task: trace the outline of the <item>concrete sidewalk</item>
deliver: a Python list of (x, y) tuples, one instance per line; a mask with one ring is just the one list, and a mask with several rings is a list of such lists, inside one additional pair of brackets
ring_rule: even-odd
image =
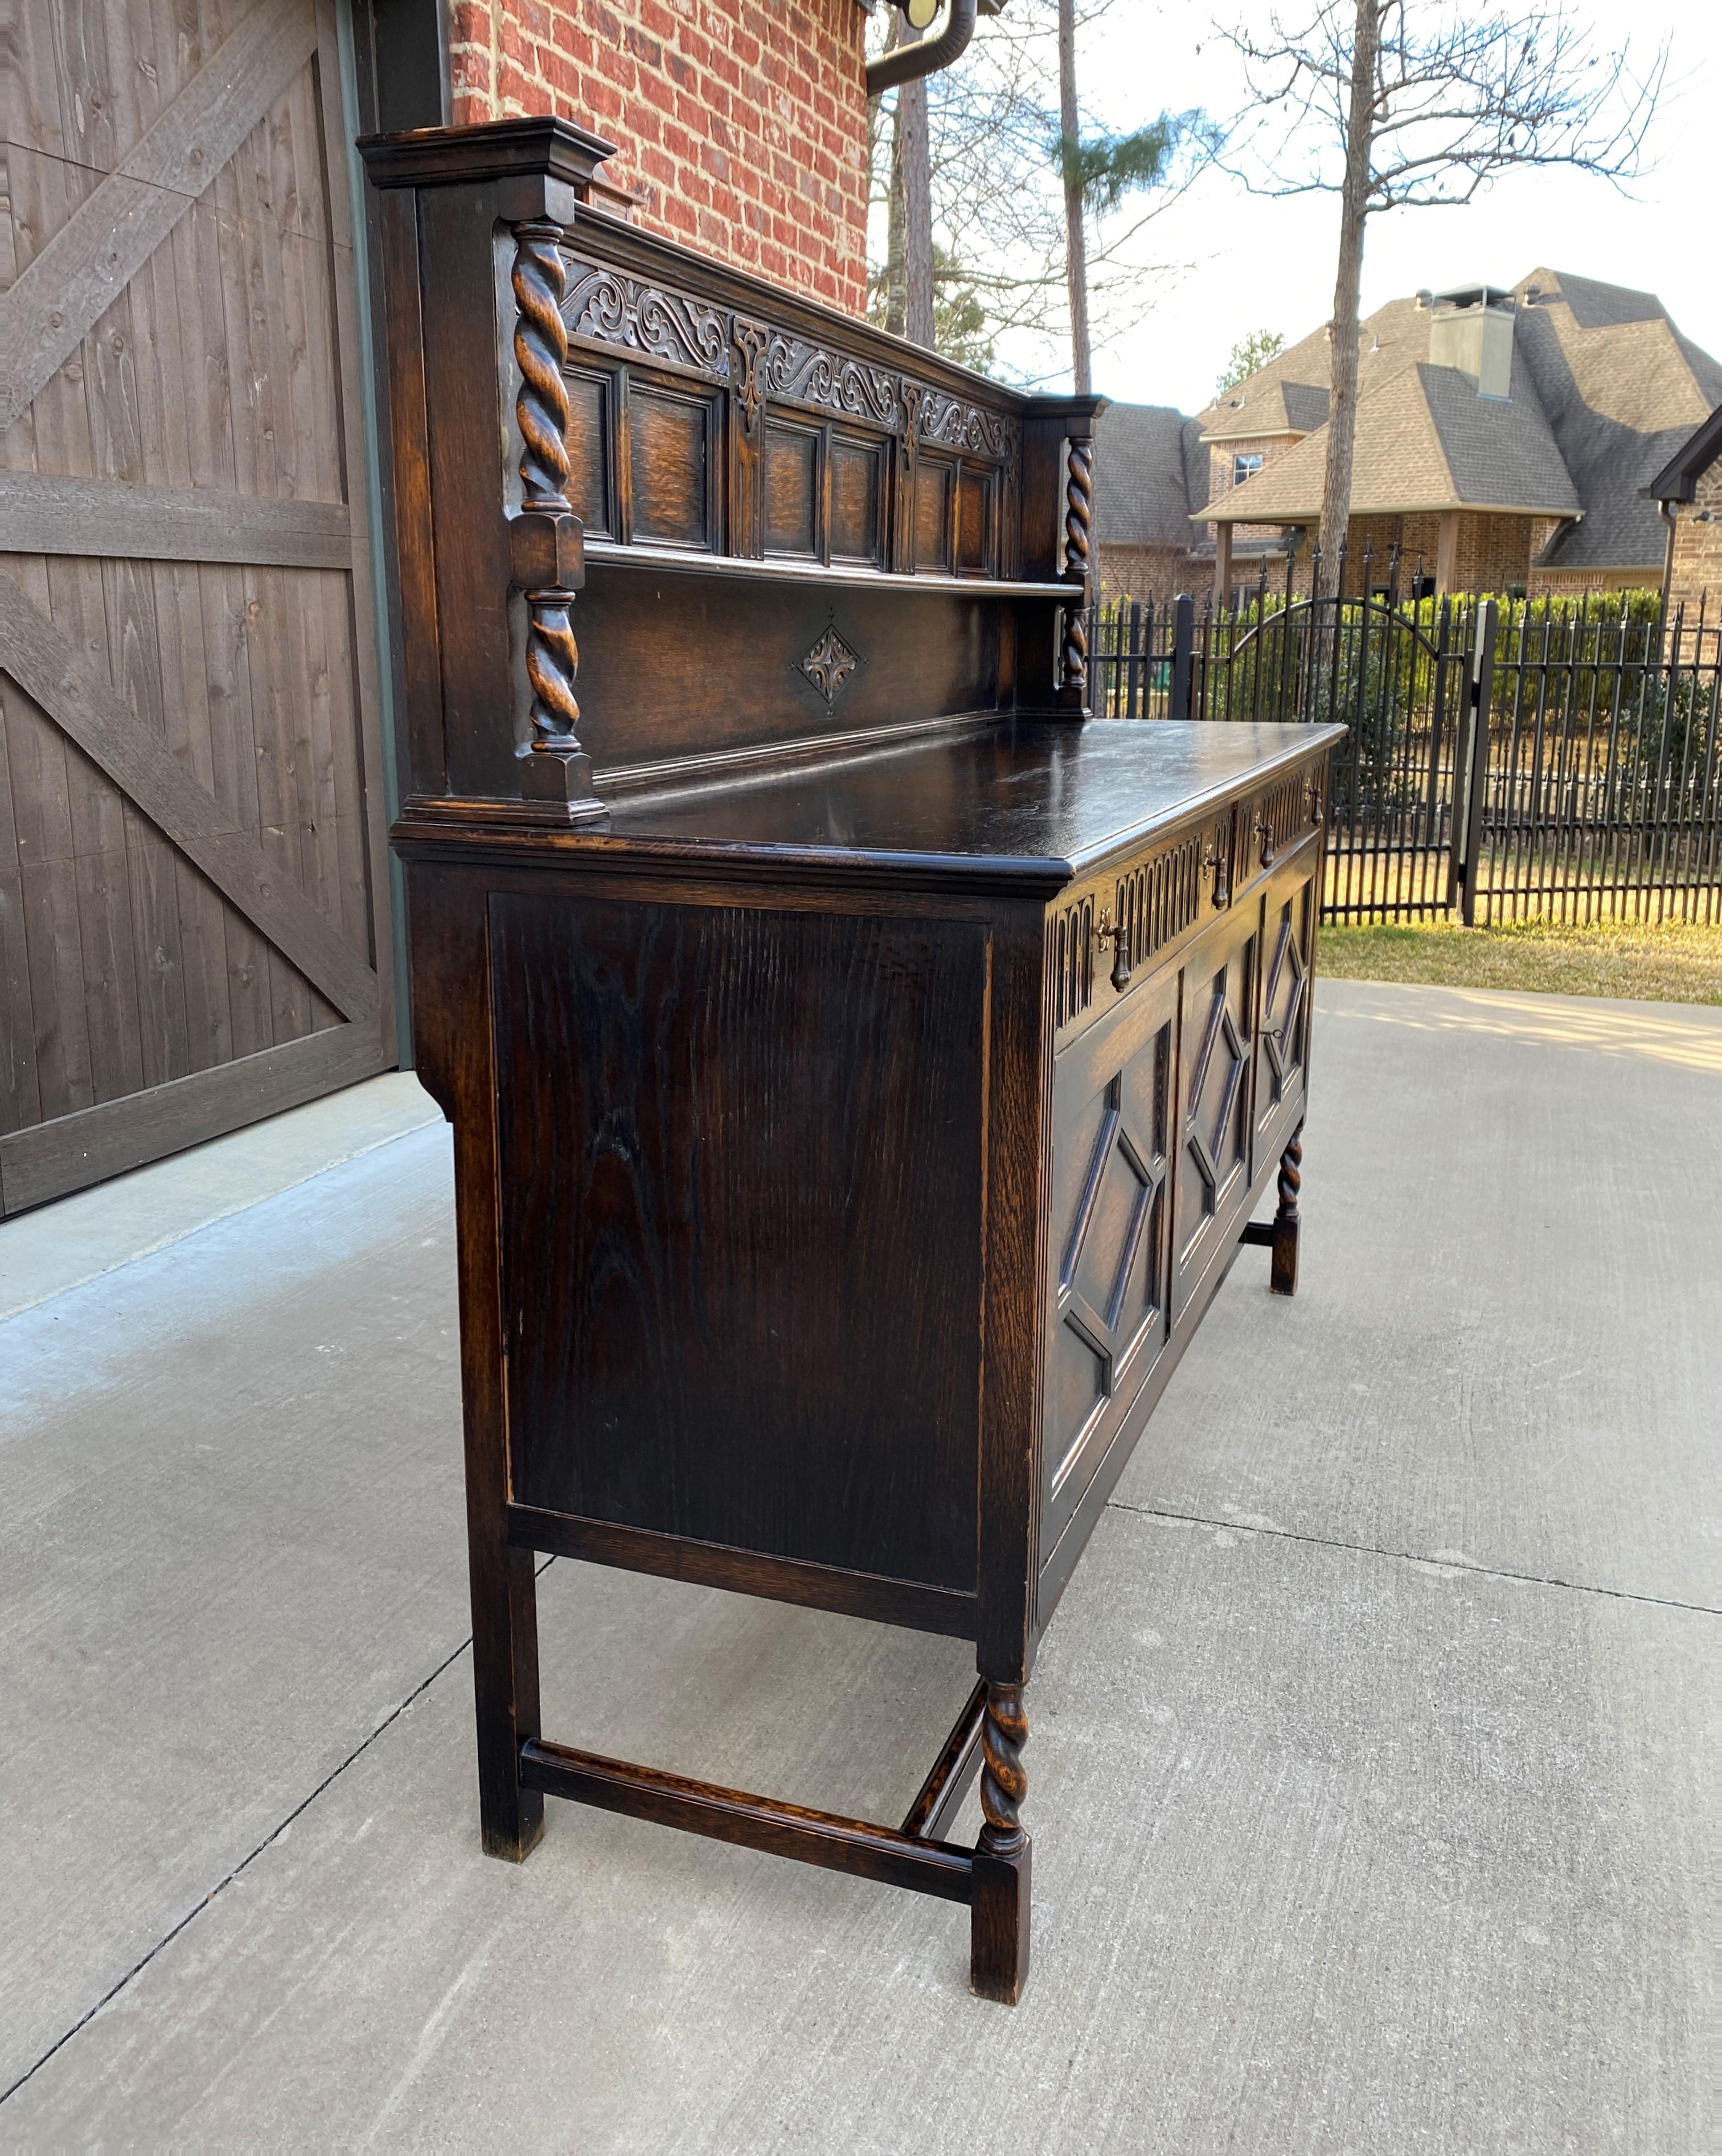
[[(1306, 1160), (1303, 1286), (1294, 1302), (1269, 1298), (1263, 1254), (1246, 1251), (1126, 1475), (1043, 1650), (1031, 1691), (1028, 1817), (1036, 1835), (1034, 1974), (1013, 2013), (966, 1992), (966, 1912), (620, 1819), (553, 1804), (543, 1845), (515, 1871), (478, 1854), (463, 1539), (448, 1133), (400, 1096), (351, 1103), (356, 1127), (403, 1133), (96, 1275), (0, 1323), (0, 2148), (369, 2146), (585, 2152), (1696, 2153), (1704, 2145), (1714, 1760), (1705, 1758), (1721, 1601), (1711, 1517), (1722, 1397), (1722, 1011), (1325, 983)], [(546, 1729), (566, 1739), (833, 1809), (894, 1817), (913, 1791), (971, 1679), (960, 1644), (557, 1562), (540, 1581)], [(150, 1241), (147, 1177), (128, 1179), (136, 1229), (87, 1199), (76, 1235), (111, 1259), (127, 1233)]]

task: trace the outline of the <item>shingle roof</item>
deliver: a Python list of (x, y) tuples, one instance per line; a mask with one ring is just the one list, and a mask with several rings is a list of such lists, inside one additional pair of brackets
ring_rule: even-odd
[[(1358, 405), (1351, 508), (1355, 516), (1473, 506), (1575, 516), (1581, 503), (1520, 360), (1515, 356), (1511, 401), (1479, 398), (1469, 380), (1457, 370), (1420, 361), (1396, 366), (1364, 387)], [(1225, 498), (1214, 521), (1264, 523), (1312, 523), (1320, 517), (1327, 446), (1325, 426), (1276, 459)]]
[[(1530, 511), (1564, 520), (1542, 558), (1548, 567), (1661, 569), (1664, 539), (1656, 506), (1643, 493), (1722, 397), (1722, 365), (1682, 336), (1655, 295), (1539, 268), (1517, 285), (1510, 399), (1479, 398), (1463, 373), (1429, 363), (1430, 313), (1411, 298), (1392, 300), (1362, 322), (1353, 511), (1357, 515), (1465, 507)], [(1315, 521), (1322, 491), (1331, 351), (1325, 328), (1290, 347), (1189, 421), (1165, 408), (1117, 406), (1102, 420), (1097, 509), (1102, 543), (1176, 543), (1172, 526), (1219, 521), (1273, 525)], [(1208, 504), (1209, 443), (1290, 433), (1303, 437), (1218, 504)]]
[[(1331, 345), (1325, 326), (1278, 356), (1247, 380), (1219, 394), (1198, 416), (1205, 439), (1213, 441), (1288, 432), (1308, 434), (1326, 423), (1331, 373)], [(1427, 318), (1410, 298), (1389, 302), (1360, 324), (1360, 351), (1377, 362), (1380, 375), (1427, 353)]]
[(1516, 286), (1515, 350), (1523, 352), (1586, 511), (1582, 522), (1562, 529), (1543, 553), (1542, 566), (1566, 568), (1641, 567), (1660, 573), (1666, 537), (1656, 506), (1643, 492), (1722, 396), (1722, 365), (1682, 336), (1655, 296), (1540, 268)]
[[(1722, 367), (1680, 336), (1655, 295), (1539, 269), (1516, 285), (1512, 397), (1505, 403), (1478, 397), (1463, 373), (1427, 362), (1431, 315), (1408, 300), (1393, 302), (1364, 322), (1352, 511), (1360, 514), (1458, 507), (1537, 511), (1566, 519), (1542, 557), (1547, 567), (1658, 568), (1663, 544), (1656, 509), (1640, 492), (1722, 393)], [(1318, 516), (1326, 437), (1318, 429), (1225, 500), (1225, 521), (1307, 523)], [(1210, 433), (1241, 432), (1243, 415), (1284, 407), (1283, 379), (1258, 398), (1254, 380), (1242, 386), (1243, 407)], [(1326, 374), (1329, 353), (1311, 338), (1264, 369)]]
[[(1191, 470), (1206, 465), (1207, 455), (1196, 439), (1196, 424), (1172, 408), (1113, 403), (1096, 421), (1096, 534), (1100, 543), (1188, 547), (1192, 536), (1189, 526)], [(1204, 469), (1197, 505), (1207, 495)]]

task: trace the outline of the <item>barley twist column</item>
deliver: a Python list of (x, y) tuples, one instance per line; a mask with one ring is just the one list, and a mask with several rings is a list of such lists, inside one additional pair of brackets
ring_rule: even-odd
[(1068, 446), (1065, 528), (1065, 567), (1067, 578), (1082, 579), (1082, 596), (1065, 608), (1059, 704), (1078, 709), (1085, 709), (1088, 699), (1088, 642), (1086, 613), (1091, 594), (1091, 535), (1093, 509), (1093, 449), (1092, 439), (1072, 437)]
[(512, 345), (520, 377), (515, 409), (521, 441), (522, 502), (511, 531), (515, 580), (524, 592), (528, 608), (525, 663), (530, 692), (531, 750), (522, 791), (568, 804), (573, 813), (591, 809), (590, 762), (578, 738), (579, 707), (575, 691), (579, 655), (570, 613), (583, 575), (583, 534), (566, 495), (571, 469), (566, 444), (569, 405), (564, 374), (568, 339), (561, 307), (567, 279), (559, 225), (533, 220), (515, 226), (515, 254), (511, 282), (517, 310)]

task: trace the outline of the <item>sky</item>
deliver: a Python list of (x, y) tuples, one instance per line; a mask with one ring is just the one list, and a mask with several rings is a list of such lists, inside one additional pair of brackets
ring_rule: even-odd
[[(1397, 210), (1369, 218), (1362, 282), (1363, 311), (1418, 290), (1484, 281), (1508, 286), (1539, 265), (1655, 292), (1689, 338), (1722, 357), (1722, 199), (1716, 140), (1722, 110), (1722, 0), (1574, 0), (1571, 12), (1596, 25), (1599, 45), (1617, 50), (1621, 25), (1630, 24), (1630, 51), (1648, 59), (1664, 36), (1672, 46), (1668, 80), (1646, 146), (1651, 168), (1623, 194), (1606, 179), (1559, 169), (1508, 172), (1469, 207)], [(1216, 172), (1165, 210), (1133, 243), (1140, 260), (1169, 270), (1146, 320), (1094, 354), (1095, 388), (1122, 401), (1202, 408), (1234, 343), (1257, 329), (1278, 330), (1291, 342), (1322, 324), (1331, 311), (1338, 213), (1336, 197), (1266, 199)], [(1169, 109), (1234, 112), (1244, 100), (1241, 69), (1212, 30), (1215, 17), (1264, 24), (1271, 0), (1117, 0), (1084, 30), (1078, 55), (1084, 124), (1126, 131)], [(1288, 20), (1306, 11), (1307, 0), (1281, 0)]]

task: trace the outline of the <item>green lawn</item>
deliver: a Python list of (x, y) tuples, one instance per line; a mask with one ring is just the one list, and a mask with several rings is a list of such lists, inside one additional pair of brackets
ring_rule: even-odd
[(1321, 927), (1317, 970), (1332, 977), (1722, 1005), (1722, 923), (1709, 926), (1607, 921), (1584, 926), (1537, 921), (1468, 930), (1443, 921), (1427, 923)]

